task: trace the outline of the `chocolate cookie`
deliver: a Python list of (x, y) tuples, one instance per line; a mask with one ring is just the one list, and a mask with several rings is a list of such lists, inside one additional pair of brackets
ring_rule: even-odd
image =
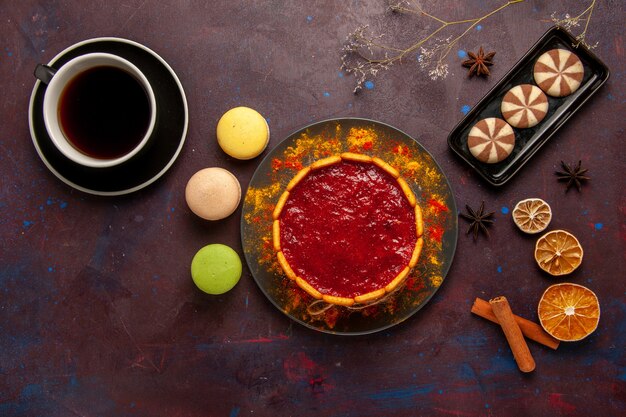
[(510, 125), (519, 128), (528, 128), (536, 125), (543, 120), (547, 113), (548, 109), (548, 100), (545, 94), (537, 87), (530, 84), (523, 84), (511, 88), (505, 95), (501, 104), (501, 111), (504, 118)]
[(554, 97), (563, 97), (571, 94), (578, 89), (582, 81), (584, 74), (584, 70), (581, 60), (573, 53), (563, 49), (553, 49), (542, 54), (538, 59), (534, 67), (534, 79), (538, 86), (547, 94)]
[(468, 146), (469, 150), (474, 157), (482, 162), (491, 164), (500, 162), (507, 158), (511, 153), (515, 144), (515, 135), (511, 126), (503, 120), (498, 118), (486, 118), (476, 123), (469, 132), (468, 139)]

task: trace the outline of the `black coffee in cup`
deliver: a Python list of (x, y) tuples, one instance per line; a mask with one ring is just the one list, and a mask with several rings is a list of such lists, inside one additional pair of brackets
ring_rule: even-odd
[(141, 83), (131, 74), (120, 68), (104, 65), (91, 68), (79, 74), (69, 81), (59, 97), (58, 115), (61, 129), (69, 142), (79, 151), (93, 158), (102, 159), (112, 159), (120, 157), (132, 151), (143, 139), (150, 125), (152, 111), (148, 95)]

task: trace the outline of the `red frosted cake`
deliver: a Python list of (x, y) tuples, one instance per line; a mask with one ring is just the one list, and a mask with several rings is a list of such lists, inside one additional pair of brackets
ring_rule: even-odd
[(417, 262), (422, 245), (423, 225), (421, 211), (413, 193), (398, 171), (379, 158), (353, 153), (345, 153), (317, 161), (297, 173), (287, 186), (280, 198), (273, 213), (273, 244), (280, 265), (287, 276), (314, 298), (333, 304), (348, 306), (358, 303), (363, 304), (370, 303), (397, 289)]

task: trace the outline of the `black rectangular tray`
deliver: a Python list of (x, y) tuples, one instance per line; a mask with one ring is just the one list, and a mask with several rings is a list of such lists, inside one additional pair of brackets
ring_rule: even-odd
[[(576, 39), (564, 29), (556, 26), (547, 31), (538, 41), (513, 67), (470, 111), (449, 134), (448, 141), (449, 147), (471, 166), (488, 182), (496, 187), (506, 184), (541, 147), (606, 81), (610, 75), (608, 67), (582, 44), (575, 49)], [(523, 129), (514, 128), (516, 139), (515, 146), (510, 156), (502, 162), (491, 164), (482, 163), (473, 157), (467, 146), (468, 133), (475, 123), (487, 117), (503, 118), (500, 109), (501, 100), (508, 90), (519, 84), (535, 84), (533, 77), (533, 66), (540, 55), (547, 51), (556, 48), (570, 50), (581, 59), (584, 69), (584, 76), (580, 86), (573, 94), (560, 98), (548, 96), (549, 108), (545, 119), (534, 127)]]

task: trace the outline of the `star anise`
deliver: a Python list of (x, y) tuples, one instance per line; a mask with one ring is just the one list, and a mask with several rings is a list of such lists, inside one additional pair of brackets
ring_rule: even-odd
[(490, 76), (490, 71), (488, 67), (493, 65), (492, 60), (496, 53), (495, 52), (491, 52), (485, 55), (485, 53), (482, 47), (480, 47), (478, 53), (468, 52), (469, 59), (462, 62), (462, 66), (469, 68), (468, 74), (469, 78), (476, 74), (478, 76)]
[(476, 240), (480, 231), (484, 232), (489, 237), (489, 233), (486, 227), (493, 223), (493, 220), (489, 219), (494, 215), (494, 212), (486, 213), (484, 211), (484, 207), (485, 203), (483, 201), (479, 209), (475, 211), (466, 204), (466, 209), (469, 214), (461, 213), (460, 214), (461, 217), (471, 222), (466, 234), (473, 233), (473, 239)]
[(581, 191), (582, 182), (591, 179), (584, 175), (589, 169), (581, 169), (581, 161), (579, 160), (578, 164), (574, 167), (567, 164), (563, 161), (561, 161), (561, 165), (564, 171), (557, 171), (554, 173), (558, 176), (558, 181), (567, 181), (566, 188), (566, 192), (568, 192), (571, 186), (575, 185), (578, 191)]

